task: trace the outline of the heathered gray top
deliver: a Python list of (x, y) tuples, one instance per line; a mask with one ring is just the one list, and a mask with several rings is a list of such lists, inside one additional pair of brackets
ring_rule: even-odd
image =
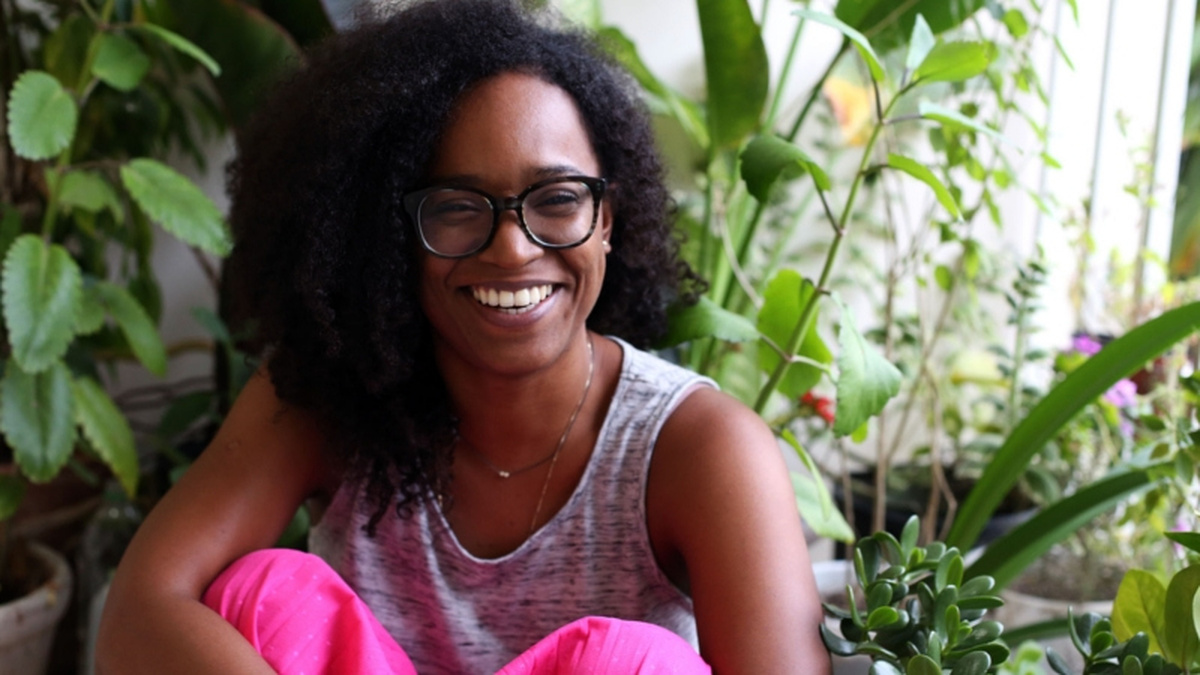
[(360, 595), (422, 673), (492, 673), (558, 627), (585, 616), (594, 615), (645, 621), (663, 626), (697, 645), (692, 601), (666, 578), (655, 561), (649, 540), (645, 508), (646, 479), (654, 444), (667, 417), (695, 384), (713, 382), (618, 341), (624, 355), (620, 379), (588, 465), (571, 498), (555, 516), (514, 551), (496, 559), (477, 558), (462, 548), (434, 500), (426, 500), (405, 520), (389, 509), (372, 540), (362, 530), (372, 510), (359, 485), (343, 484), (310, 536), (310, 550), (328, 562)]

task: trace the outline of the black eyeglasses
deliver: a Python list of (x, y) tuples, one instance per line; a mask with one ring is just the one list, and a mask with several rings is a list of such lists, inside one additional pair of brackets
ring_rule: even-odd
[(532, 184), (515, 197), (499, 198), (475, 188), (449, 185), (434, 186), (403, 195), (404, 208), (419, 233), (423, 246), (434, 255), (447, 258), (467, 257), (487, 248), (491, 244), (503, 210), (515, 210), (522, 230), (531, 241), (546, 249), (564, 249), (581, 245), (590, 237), (594, 230), (607, 183), (606, 179), (584, 176), (560, 176)]

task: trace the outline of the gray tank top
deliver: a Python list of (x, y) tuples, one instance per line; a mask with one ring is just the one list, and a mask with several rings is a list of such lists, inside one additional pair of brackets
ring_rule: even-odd
[(597, 615), (659, 624), (697, 645), (692, 600), (669, 581), (657, 565), (648, 536), (645, 505), (647, 476), (654, 445), (664, 422), (694, 384), (713, 382), (617, 340), (623, 351), (621, 376), (591, 457), (577, 488), (561, 510), (513, 552), (495, 559), (476, 558), (460, 545), (434, 499), (418, 504), (411, 518), (402, 519), (390, 508), (371, 539), (362, 530), (372, 511), (361, 484), (343, 483), (310, 536), (310, 550), (326, 561), (356, 590), (422, 673), (493, 673), (553, 630), (584, 616)]

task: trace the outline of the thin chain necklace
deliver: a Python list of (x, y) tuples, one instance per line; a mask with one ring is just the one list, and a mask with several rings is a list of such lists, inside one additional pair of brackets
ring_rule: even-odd
[(516, 469), (510, 470), (501, 469), (494, 464), (482, 453), (475, 449), (474, 455), (479, 459), (501, 479), (507, 479), (515, 475), (527, 472), (549, 462), (550, 466), (544, 479), (539, 498), (532, 517), (529, 530), (530, 535), (534, 531), (557, 460), (560, 454), (589, 393), (593, 379), (595, 362), (594, 347), (590, 334), (588, 339), (589, 357), (589, 367), (583, 393), (572, 413), (552, 453), (533, 463)]

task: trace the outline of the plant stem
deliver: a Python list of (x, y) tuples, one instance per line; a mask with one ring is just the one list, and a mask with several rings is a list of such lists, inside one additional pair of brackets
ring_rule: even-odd
[[(784, 92), (799, 44), (802, 31), (803, 21), (797, 21), (786, 57), (783, 63), (766, 119), (761, 127), (768, 133), (773, 131), (775, 121), (783, 98)], [(766, 0), (764, 0), (764, 18)]]
[[(838, 221), (834, 224), (834, 235), (829, 247), (823, 267), (813, 292), (803, 309), (785, 348), (788, 354), (794, 354), (811, 329), (820, 297), (827, 293), (827, 285), (842, 242), (846, 233), (846, 228), (860, 187), (867, 174), (872, 152), (884, 125), (880, 123), (875, 125), (861, 157), (859, 168), (851, 185), (850, 191)], [(789, 360), (783, 359), (776, 367), (759, 393), (754, 406), (755, 412), (762, 413), (770, 396), (778, 387), (790, 364)], [(904, 92), (902, 89), (888, 106), (888, 112)]]

